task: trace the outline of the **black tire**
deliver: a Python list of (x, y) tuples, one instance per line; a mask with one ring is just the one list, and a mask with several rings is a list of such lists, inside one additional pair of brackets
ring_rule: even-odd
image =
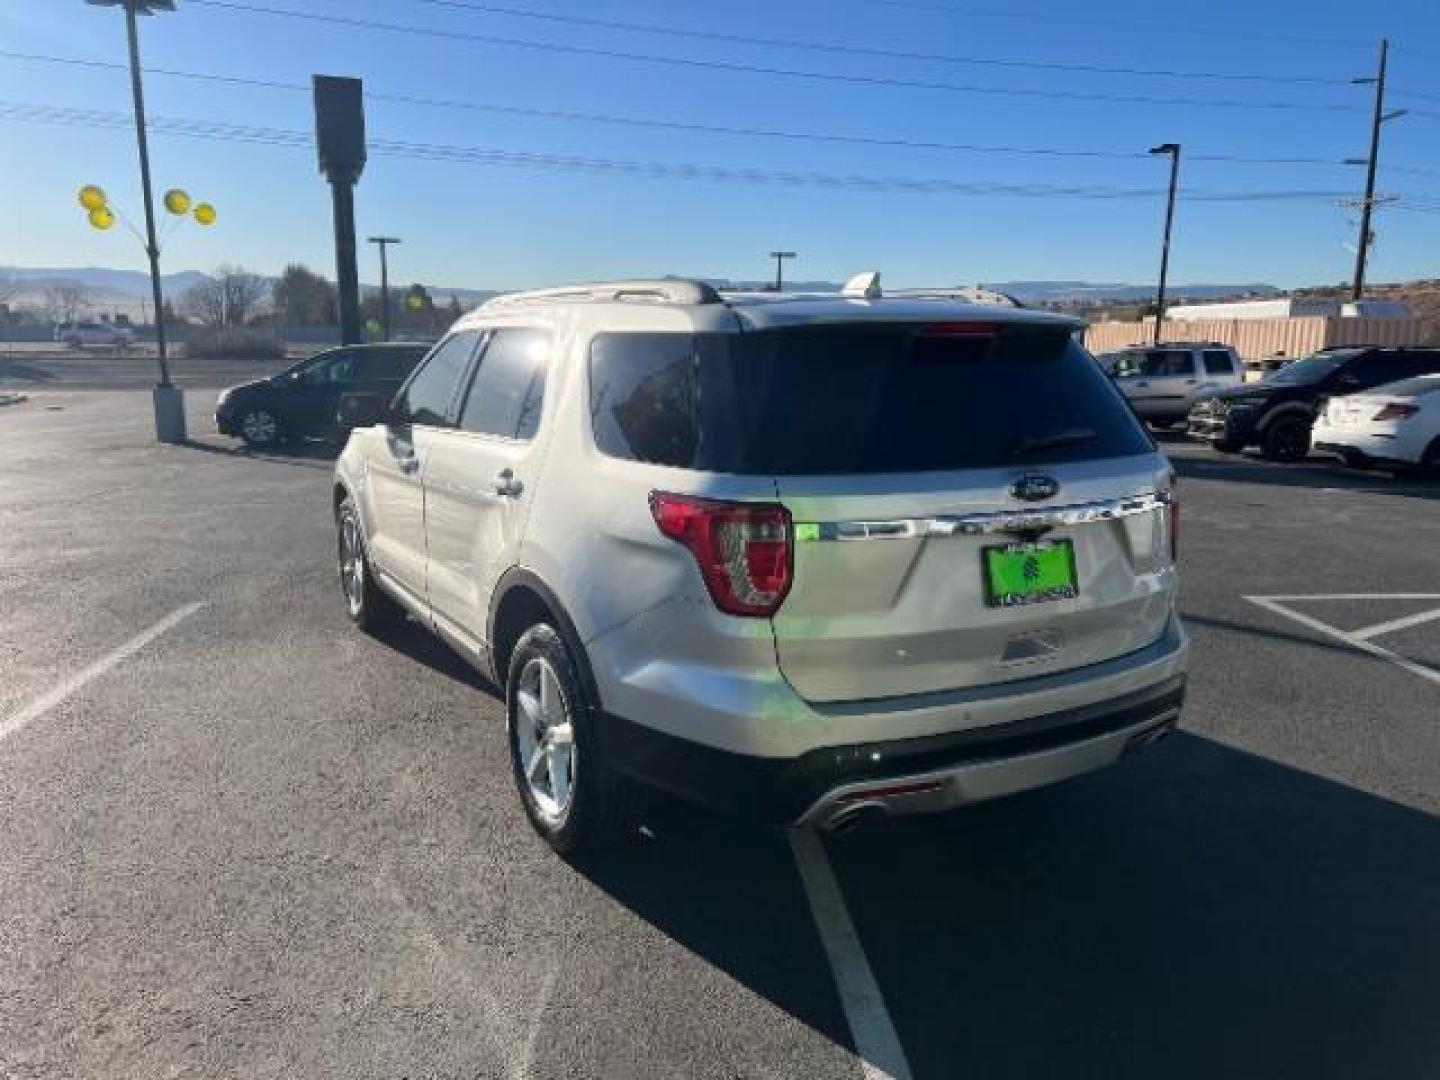
[(1310, 451), (1311, 423), (1298, 416), (1286, 416), (1277, 419), (1268, 426), (1262, 437), (1261, 444), (1262, 453), (1267, 459), (1282, 462), (1293, 462), (1303, 460)]
[[(579, 670), (575, 656), (559, 632), (549, 624), (539, 622), (524, 633), (512, 652), (505, 683), (507, 741), (516, 789), (532, 827), (560, 856), (572, 857), (636, 837), (644, 796), (635, 784), (614, 772), (605, 761), (597, 730), (600, 710)], [(544, 743), (537, 744), (529, 762), (524, 759), (525, 731), (536, 727), (522, 700), (522, 685), (539, 669), (543, 678), (546, 667), (557, 682), (564, 720), (570, 730), (570, 757), (564, 768), (569, 799), (559, 808), (551, 797), (555, 789), (554, 759), (543, 758), (548, 778), (533, 785), (528, 770), (538, 770)]]
[(1222, 440), (1224, 439), (1211, 442), (1211, 447), (1218, 452), (1228, 454), (1237, 454), (1243, 451), (1244, 447), (1244, 443), (1234, 440)]
[(1428, 479), (1440, 481), (1440, 437), (1437, 437), (1427, 448), (1422, 456), (1419, 468), (1420, 474)]
[(351, 497), (346, 495), (337, 512), (337, 562), (342, 593), (348, 617), (365, 633), (376, 634), (403, 621), (404, 613), (400, 605), (380, 588), (373, 575), (358, 511)]
[(247, 446), (259, 448), (269, 448), (280, 444), (285, 438), (284, 428), (280, 418), (274, 411), (262, 406), (255, 406), (248, 409), (239, 416), (237, 424), (240, 436)]

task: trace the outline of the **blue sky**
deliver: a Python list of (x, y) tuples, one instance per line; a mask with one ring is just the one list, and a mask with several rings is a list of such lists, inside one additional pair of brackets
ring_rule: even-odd
[[(959, 0), (587, 0), (493, 0), (522, 11), (911, 53), (1335, 81), (1308, 83), (1189, 79), (962, 64), (660, 35), (449, 7), (431, 0), (233, 0), (237, 5), (294, 9), (422, 27), (427, 36), (350, 28), (178, 0), (179, 11), (141, 23), (145, 66), (303, 85), (313, 72), (360, 76), (374, 93), (736, 127), (924, 141), (1129, 152), (1168, 140), (1185, 145), (1184, 185), (1195, 191), (1359, 191), (1363, 170), (1336, 164), (1277, 165), (1195, 160), (1205, 155), (1341, 159), (1366, 152), (1369, 90), (1343, 83), (1373, 69), (1378, 36), (1392, 36), (1392, 106), (1426, 110), (1386, 125), (1384, 161), (1431, 175), (1381, 171), (1380, 190), (1440, 196), (1440, 5), (1431, 0), (1283, 3), (1279, 0), (1012, 6)], [(832, 279), (878, 267), (895, 286), (1049, 277), (1145, 283), (1154, 277), (1162, 198), (1096, 199), (932, 194), (646, 178), (373, 155), (357, 193), (358, 230), (404, 237), (392, 263), (395, 278), (459, 287), (520, 287), (602, 276), (677, 273), (756, 277), (770, 272), (765, 253), (778, 245), (801, 253), (787, 274)], [(840, 175), (1158, 191), (1167, 177), (1164, 160), (1025, 156), (728, 135), (370, 100), (367, 119), (372, 138), (550, 154)], [(268, 274), (295, 260), (333, 276), (328, 195), (310, 149), (156, 135), (152, 141), (157, 189), (178, 185), (219, 207), (216, 228), (180, 228), (166, 242), (165, 270), (207, 269), (225, 260)], [(133, 136), (128, 130), (18, 121), (0, 114), (0, 264), (144, 266), (140, 248), (124, 230), (90, 231), (74, 198), (80, 183), (96, 182), (138, 219)], [(1323, 198), (1264, 202), (1181, 202), (1171, 280), (1307, 284), (1339, 281), (1350, 273), (1353, 212)], [(304, 132), (312, 127), (309, 92), (151, 75), (146, 82), (151, 116)], [(121, 14), (73, 0), (0, 0), (0, 50), (113, 62), (125, 57)], [(781, 77), (498, 45), (461, 34), (913, 82), (945, 82), (998, 90), (1299, 103), (1307, 109), (1279, 110), (1043, 98)], [(130, 109), (125, 72), (0, 58), (0, 102), (121, 113)], [(1372, 280), (1440, 276), (1440, 212), (1386, 210), (1378, 218)], [(379, 277), (369, 250), (362, 253), (362, 280)]]

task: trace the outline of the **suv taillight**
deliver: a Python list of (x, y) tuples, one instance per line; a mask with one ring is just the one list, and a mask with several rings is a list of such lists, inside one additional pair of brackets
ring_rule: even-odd
[(1400, 420), (1409, 418), (1415, 415), (1420, 411), (1418, 406), (1412, 403), (1400, 402), (1390, 402), (1385, 404), (1373, 418), (1374, 421)]
[(712, 599), (720, 610), (736, 616), (765, 617), (774, 614), (788, 594), (792, 577), (792, 534), (790, 512), (778, 504), (721, 501), (652, 491), (649, 504), (661, 533), (685, 545), (695, 558)]

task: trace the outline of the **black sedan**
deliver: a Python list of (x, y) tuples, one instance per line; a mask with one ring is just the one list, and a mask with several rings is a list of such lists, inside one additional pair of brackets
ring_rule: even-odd
[(224, 390), (217, 402), (215, 420), (220, 433), (235, 436), (254, 446), (268, 446), (283, 441), (313, 438), (336, 439), (346, 434), (335, 415), (343, 393), (370, 393), (385, 396), (393, 395), (430, 348), (429, 344), (389, 343), (385, 344), (346, 346), (321, 352), (274, 376)]

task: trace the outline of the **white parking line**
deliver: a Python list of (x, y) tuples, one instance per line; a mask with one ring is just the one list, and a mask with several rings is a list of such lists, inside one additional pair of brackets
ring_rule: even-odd
[(1384, 622), (1350, 632), (1351, 636), (1361, 639), (1368, 639), (1385, 634), (1414, 627), (1440, 618), (1440, 608), (1437, 608)]
[(203, 603), (198, 602), (183, 606), (78, 672), (65, 679), (49, 691), (0, 722), (0, 740), (7, 738), (64, 701), (87, 684), (138, 652), (151, 642), (203, 607)]
[(832, 972), (866, 1080), (910, 1080), (912, 1073), (840, 890), (821, 840), (811, 829), (791, 829), (790, 844)]
[[(1338, 640), (1358, 651), (1366, 653), (1394, 664), (1404, 670), (1440, 686), (1440, 670), (1413, 661), (1352, 632), (1343, 631), (1320, 620), (1296, 611), (1285, 604), (1291, 601), (1316, 601), (1345, 599), (1368, 600), (1399, 599), (1440, 599), (1436, 594), (1352, 594), (1348, 595), (1264, 597), (1258, 596), (1244, 596), (1245, 600), (1292, 620), (1320, 633)], [(1366, 628), (1378, 634), (1385, 626)]]

